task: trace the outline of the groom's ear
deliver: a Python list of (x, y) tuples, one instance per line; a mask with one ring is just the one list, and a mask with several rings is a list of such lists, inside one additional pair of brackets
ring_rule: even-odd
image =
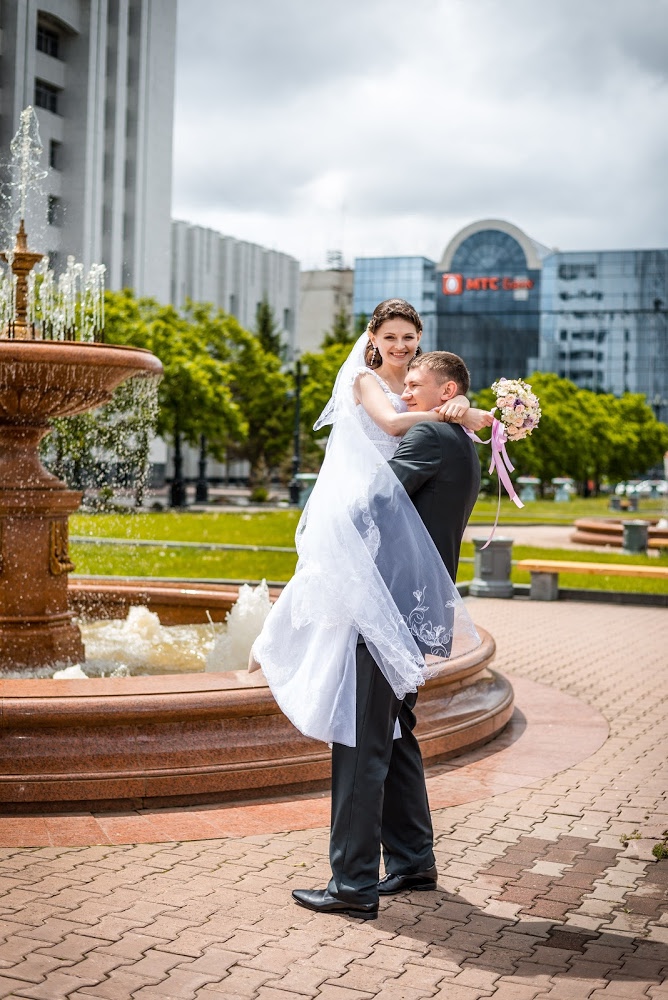
[(441, 385), (440, 389), (442, 402), (446, 402), (450, 399), (458, 395), (459, 391), (457, 383), (453, 380), (448, 380)]

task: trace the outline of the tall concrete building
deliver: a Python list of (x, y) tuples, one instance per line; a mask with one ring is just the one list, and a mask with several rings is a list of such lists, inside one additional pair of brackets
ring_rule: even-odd
[(345, 267), (320, 270), (302, 271), (300, 277), (299, 332), (298, 345), (301, 353), (320, 350), (324, 338), (332, 329), (338, 316), (346, 314), (351, 332), (353, 328), (353, 270)]
[(170, 301), (177, 307), (183, 306), (188, 298), (200, 302), (208, 302), (235, 316), (243, 327), (252, 331), (255, 326), (257, 305), (265, 298), (272, 308), (284, 343), (290, 352), (295, 348), (299, 286), (299, 262), (289, 255), (230, 237), (210, 229), (175, 220), (172, 224), (172, 245)]
[(54, 258), (56, 271), (64, 267), (66, 255), (73, 254), (87, 267), (94, 261), (107, 265), (107, 288), (131, 287), (137, 294), (170, 300), (170, 227), (176, 20), (176, 0), (0, 0), (1, 51), (0, 56), (0, 158), (5, 161), (23, 109), (30, 104), (36, 108), (44, 150), (43, 163), (49, 175), (41, 181), (42, 193), (36, 200), (27, 228), (32, 246)]

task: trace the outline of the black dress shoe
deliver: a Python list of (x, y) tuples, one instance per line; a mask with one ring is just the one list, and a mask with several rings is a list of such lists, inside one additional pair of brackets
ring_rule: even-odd
[(319, 913), (331, 913), (345, 915), (367, 920), (376, 919), (378, 915), (378, 903), (354, 903), (340, 899), (332, 895), (326, 890), (294, 890), (291, 895), (298, 904)]
[(384, 895), (393, 894), (408, 890), (421, 891), (434, 891), (437, 887), (437, 870), (435, 865), (427, 871), (406, 875), (387, 874), (379, 883), (379, 893)]

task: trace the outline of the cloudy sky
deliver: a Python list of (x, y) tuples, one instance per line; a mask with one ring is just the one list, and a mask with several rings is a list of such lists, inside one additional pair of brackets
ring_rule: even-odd
[(563, 249), (668, 247), (668, 0), (335, 0), (179, 0), (174, 158), (174, 216), (295, 255), (306, 268), (325, 266), (327, 250), (340, 249), (349, 264), (355, 256), (421, 254), (438, 260), (446, 243), (462, 226), (482, 218), (501, 218), (515, 223), (540, 242)]

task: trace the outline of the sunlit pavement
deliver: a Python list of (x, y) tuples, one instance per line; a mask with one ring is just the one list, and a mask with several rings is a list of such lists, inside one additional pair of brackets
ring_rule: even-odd
[(498, 648), (496, 667), (513, 678), (517, 708), (511, 726), (492, 744), (432, 770), (429, 779), (439, 873), (438, 891), (383, 898), (379, 920), (366, 922), (316, 915), (291, 903), (291, 888), (324, 886), (328, 877), (326, 795), (268, 804), (75, 817), (0, 817), (0, 922), (6, 937), (0, 948), (0, 997), (145, 999), (290, 1000), (322, 996), (323, 1000), (418, 1000), (429, 997), (466, 1000), (492, 996), (497, 1000), (668, 997), (668, 860), (656, 861), (651, 850), (668, 828), (668, 618), (665, 609), (577, 603), (467, 599), (475, 620), (495, 636)]

